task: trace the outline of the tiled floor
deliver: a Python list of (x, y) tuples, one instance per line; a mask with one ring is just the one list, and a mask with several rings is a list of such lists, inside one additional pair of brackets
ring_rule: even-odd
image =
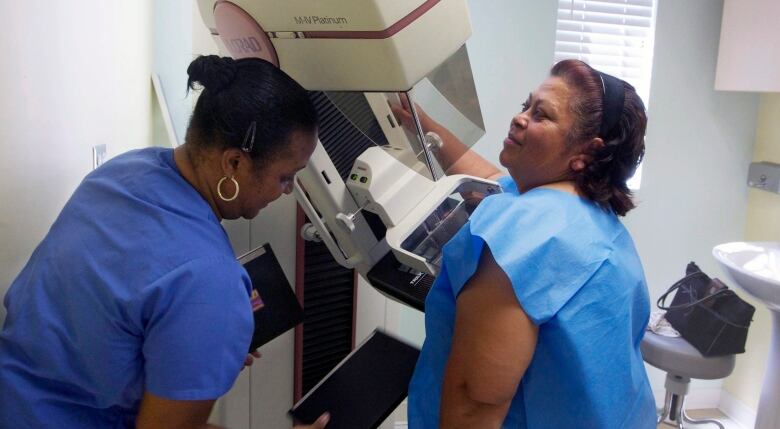
[[(714, 409), (707, 409), (703, 410), (689, 410), (688, 415), (693, 418), (699, 419), (706, 418), (714, 418), (720, 420), (726, 429), (744, 429), (744, 428), (731, 420), (719, 411)], [(700, 429), (715, 429), (718, 427), (711, 424), (705, 424), (699, 425), (689, 424), (685, 427)], [(669, 429), (676, 426), (672, 426), (665, 424), (658, 425), (658, 429)]]

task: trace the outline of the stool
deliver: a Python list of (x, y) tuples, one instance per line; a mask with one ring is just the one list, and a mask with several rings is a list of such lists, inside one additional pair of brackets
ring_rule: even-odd
[[(640, 344), (644, 360), (651, 365), (667, 373), (665, 384), (666, 392), (664, 406), (659, 415), (658, 424), (663, 423), (683, 429), (683, 421), (696, 424), (709, 423), (717, 425), (721, 429), (725, 427), (717, 420), (704, 419), (698, 420), (688, 417), (684, 408), (685, 397), (688, 392), (691, 378), (700, 379), (718, 379), (727, 377), (733, 370), (735, 363), (735, 356), (731, 355), (715, 357), (704, 357), (691, 345), (681, 337), (672, 338), (659, 335), (647, 330)], [(666, 422), (667, 416), (670, 422)]]

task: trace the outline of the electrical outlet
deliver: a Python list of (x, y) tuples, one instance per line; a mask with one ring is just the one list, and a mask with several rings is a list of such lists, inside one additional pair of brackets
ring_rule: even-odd
[(106, 161), (106, 155), (107, 153), (106, 144), (102, 144), (92, 147), (92, 161), (93, 170), (97, 168), (101, 165)]
[(769, 162), (755, 162), (750, 164), (748, 178), (748, 186), (776, 193), (780, 193), (780, 164)]

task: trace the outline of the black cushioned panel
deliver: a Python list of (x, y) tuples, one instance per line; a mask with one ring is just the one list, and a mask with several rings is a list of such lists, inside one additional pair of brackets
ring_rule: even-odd
[(304, 423), (310, 424), (326, 411), (330, 413), (331, 417), (326, 429), (366, 429), (378, 427), (406, 397), (408, 387), (419, 353), (417, 348), (377, 330), (357, 349), (343, 360), (321, 383), (313, 388), (290, 412), (297, 419)]

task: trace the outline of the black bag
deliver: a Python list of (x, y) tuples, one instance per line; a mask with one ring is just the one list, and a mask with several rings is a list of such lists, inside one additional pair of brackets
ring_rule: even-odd
[[(744, 301), (718, 279), (712, 279), (702, 272), (695, 263), (691, 262), (687, 267), (685, 277), (677, 282), (657, 300), (657, 305), (660, 309), (667, 310), (665, 317), (680, 334), (704, 356), (709, 357), (743, 353), (748, 330), (755, 308)], [(670, 307), (665, 307), (665, 301), (668, 295), (675, 290), (677, 291)]]

